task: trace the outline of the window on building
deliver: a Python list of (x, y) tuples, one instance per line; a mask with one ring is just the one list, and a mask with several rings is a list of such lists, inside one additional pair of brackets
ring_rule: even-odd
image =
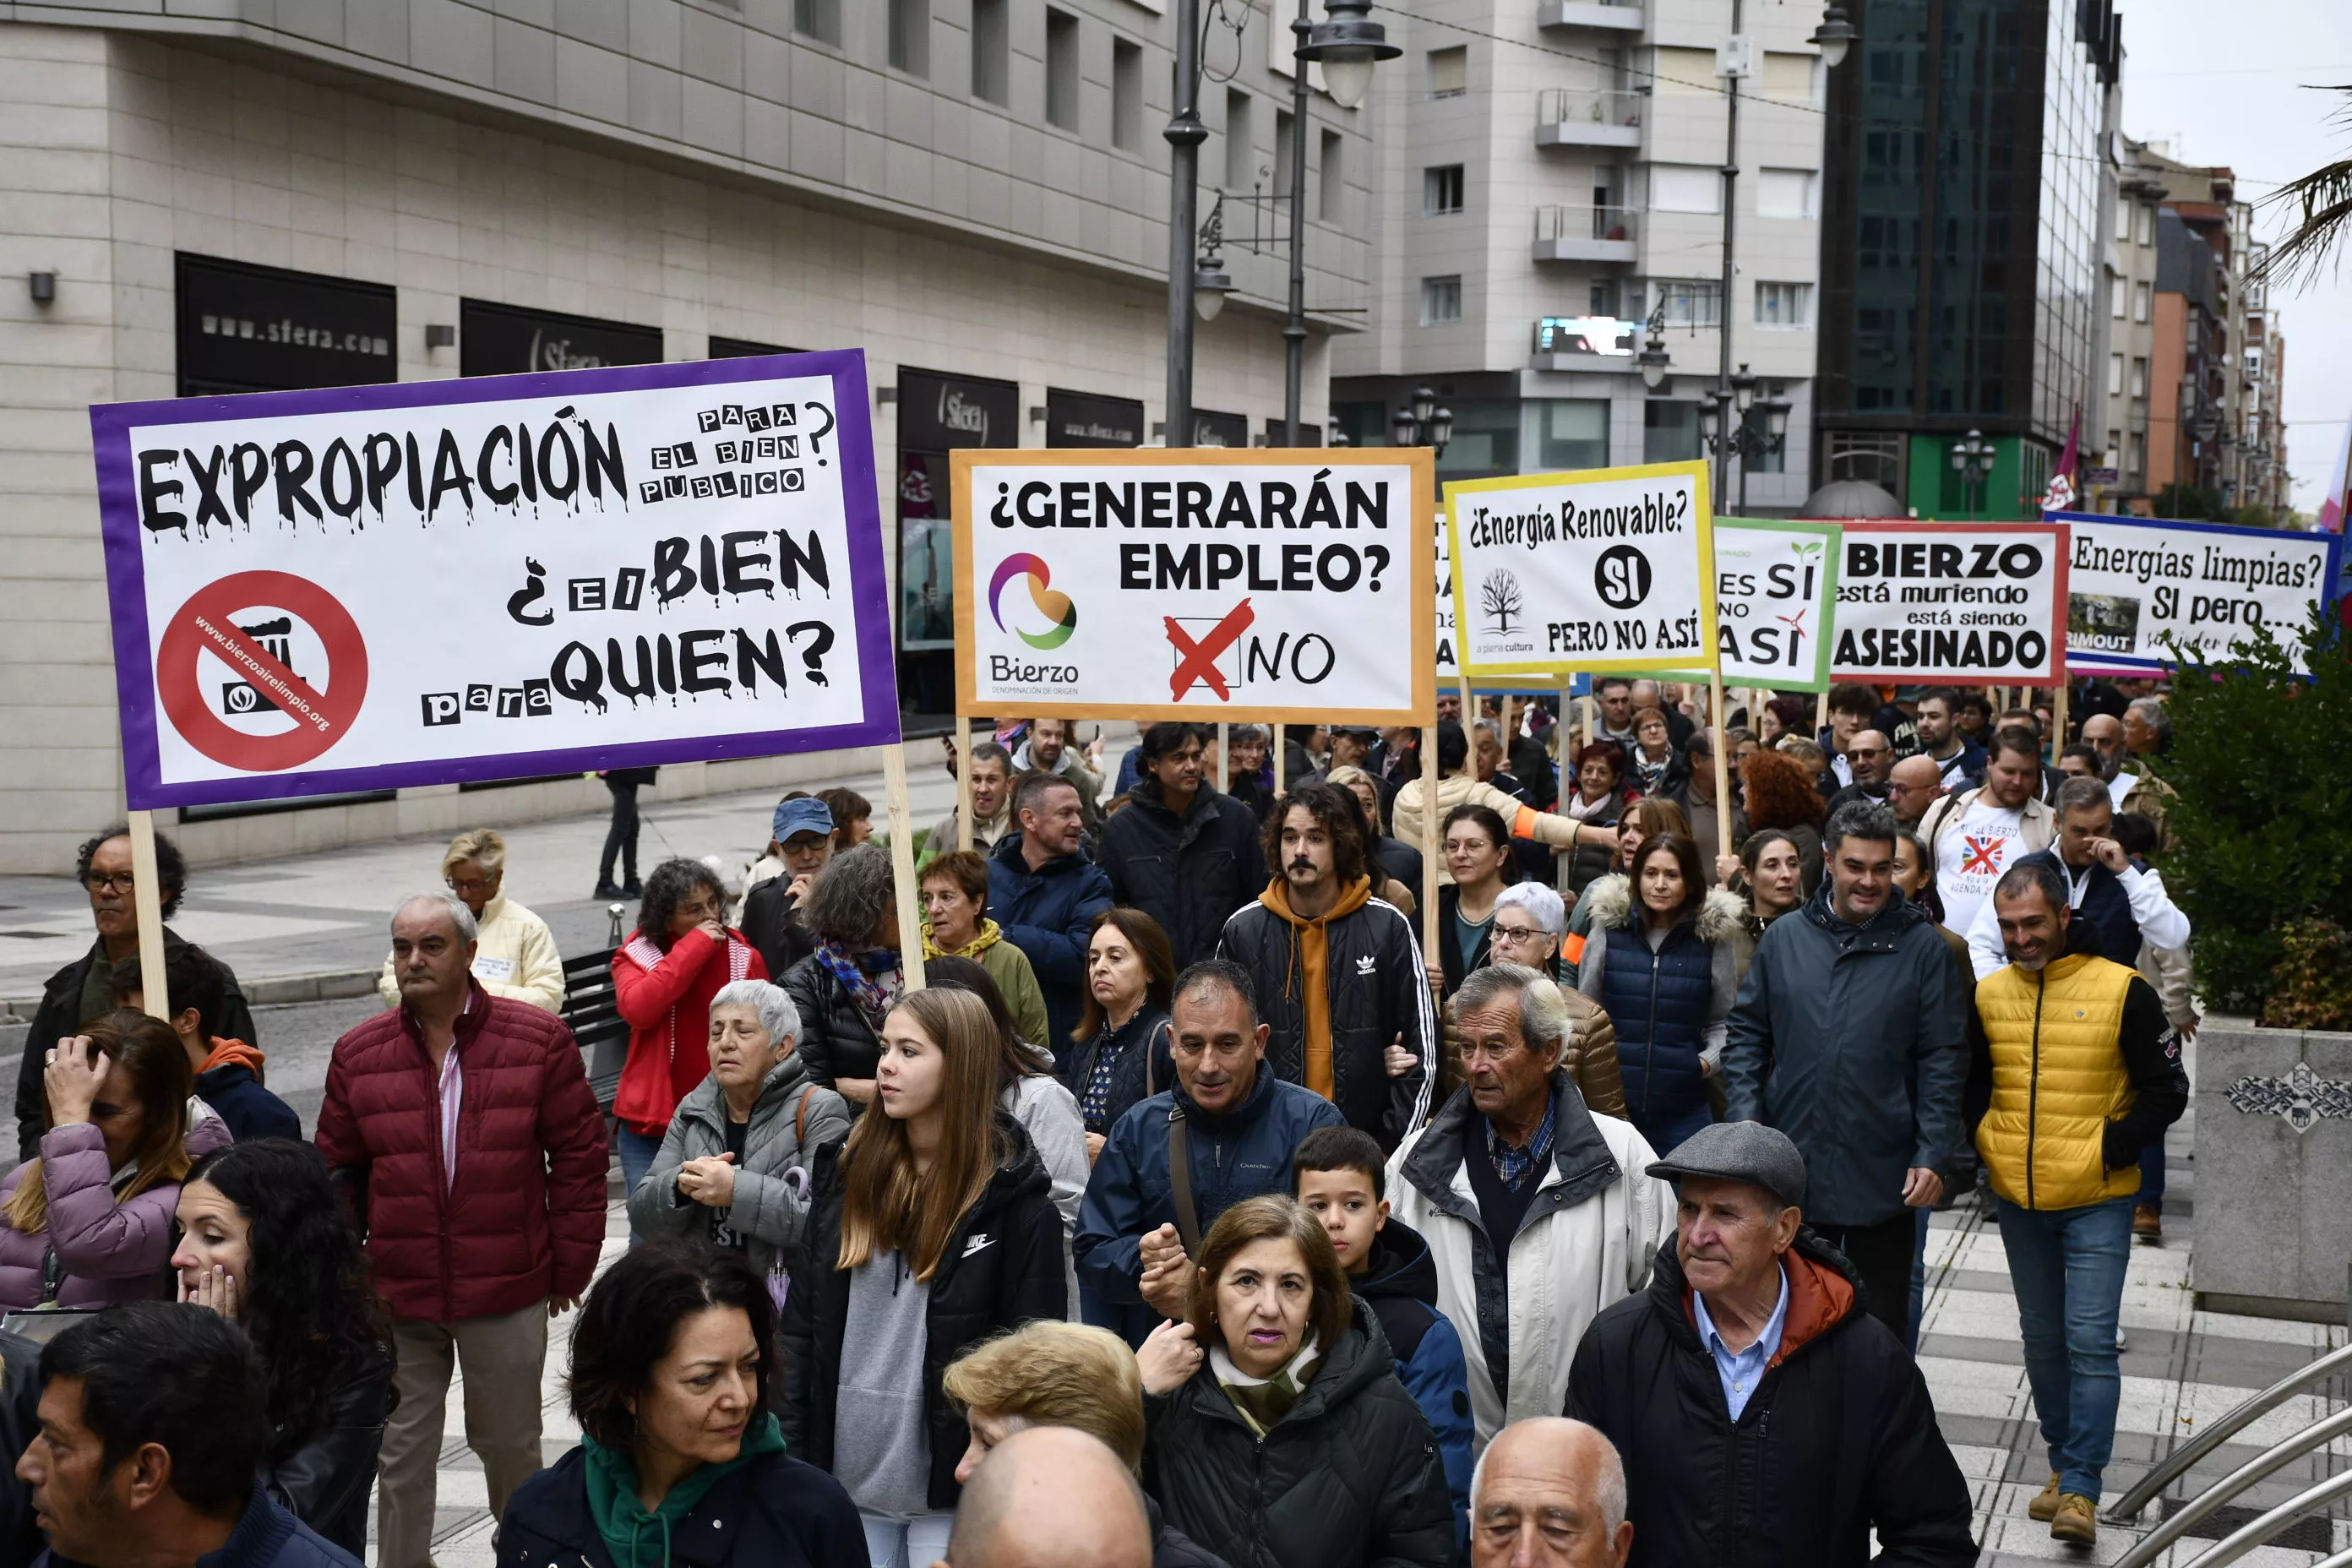
[(1138, 43), (1118, 38), (1112, 46), (1112, 139), (1114, 147), (1130, 153), (1140, 153), (1143, 142), (1142, 48)]
[(2114, 238), (2117, 244), (2128, 243), (2131, 237), (2132, 215), (2135, 204), (2128, 199), (2119, 198), (2116, 204)]
[(1448, 404), (1454, 417), (1453, 438), (1435, 464), (1439, 476), (1450, 478), (1513, 474), (1519, 470), (1522, 404), (1517, 399), (1454, 399)]
[(2111, 428), (2107, 431), (2105, 447), (2103, 451), (2102, 466), (2112, 468), (2120, 468), (2123, 457), (2122, 433), (2119, 429)]
[(1462, 316), (1462, 280), (1459, 275), (1423, 278), (1421, 288), (1421, 324), (1425, 326), (1459, 321)]
[(1077, 16), (1048, 7), (1045, 16), (1045, 118), (1048, 123), (1061, 129), (1075, 131), (1078, 128), (1079, 106), (1079, 25)]
[(1224, 187), (1235, 193), (1251, 190), (1255, 182), (1257, 167), (1253, 142), (1252, 121), (1252, 100), (1246, 92), (1229, 87), (1226, 95), (1224, 131)]
[(1757, 186), (1757, 208), (1759, 217), (1807, 219), (1818, 217), (1819, 174), (1812, 170), (1766, 168), (1759, 170)]
[(1618, 281), (1613, 279), (1595, 279), (1590, 281), (1588, 288), (1588, 314), (1598, 317), (1617, 318), (1620, 306), (1620, 294)]
[(1815, 104), (1815, 67), (1817, 57), (1811, 54), (1767, 51), (1763, 54), (1763, 66), (1760, 84), (1762, 96), (1780, 102), (1811, 107)]
[(1902, 435), (1843, 432), (1832, 432), (1827, 435), (1825, 456), (1828, 480), (1853, 479), (1875, 484), (1898, 497), (1904, 493), (1903, 467), (1906, 439)]
[(890, 68), (918, 77), (928, 77), (930, 21), (930, 0), (889, 0), (887, 21), (887, 58)]
[(1654, 398), (1644, 402), (1643, 461), (1648, 463), (1690, 461), (1701, 456), (1696, 402)]
[(1671, 327), (1714, 328), (1721, 324), (1721, 293), (1719, 281), (1713, 279), (1658, 279), (1654, 282), (1654, 300), (1664, 308), (1666, 324)]
[(2145, 398), (2147, 395), (2148, 373), (2148, 360), (2144, 357), (2134, 357), (2131, 362), (2129, 394), (2133, 398)]
[(2133, 302), (2133, 321), (2137, 323), (2147, 323), (2151, 318), (2151, 285), (2147, 282), (2142, 281), (2135, 284)]
[(1537, 466), (1543, 471), (1603, 468), (1609, 463), (1609, 419), (1611, 404), (1605, 399), (1547, 399), (1536, 401)]
[(1463, 164), (1455, 163), (1427, 168), (1424, 172), (1424, 214), (1433, 216), (1462, 213), (1465, 204), (1465, 172)]
[(1811, 285), (1807, 283), (1759, 281), (1755, 286), (1755, 324), (1760, 328), (1780, 330), (1800, 330), (1810, 326), (1810, 300)]
[(1655, 74), (1650, 84), (1656, 95), (1719, 97), (1721, 89), (1715, 72), (1717, 58), (1715, 49), (1661, 46), (1653, 50), (1653, 64)]
[(2146, 468), (2145, 450), (2146, 437), (2142, 431), (2129, 432), (2126, 442), (2127, 472), (2136, 475), (2144, 473)]
[(1467, 46), (1456, 46), (1430, 51), (1428, 55), (1429, 94), (1433, 100), (1464, 96), (1467, 89)]
[(972, 97), (1002, 107), (1009, 102), (1010, 54), (1009, 0), (971, 0), (970, 47)]
[(1344, 176), (1344, 139), (1339, 132), (1327, 130), (1321, 132), (1318, 174), (1318, 216), (1323, 222), (1343, 227), (1347, 225)]
[(1723, 179), (1719, 167), (1709, 165), (1657, 163), (1649, 166), (1649, 205), (1655, 212), (1720, 214)]
[(2112, 277), (2110, 280), (2110, 310), (2112, 318), (2118, 321), (2123, 320), (2126, 312), (2127, 281), (2120, 277)]
[(841, 40), (841, 21), (840, 0), (793, 0), (793, 28), (796, 33), (825, 44), (838, 46)]
[(2124, 393), (2125, 355), (2114, 353), (2110, 357), (2108, 382), (2108, 395), (2120, 397)]
[(1275, 147), (1274, 190), (1280, 196), (1286, 197), (1292, 187), (1296, 130), (1290, 111), (1277, 108), (1275, 117)]
[(2152, 205), (2135, 204), (2136, 242), (2143, 247), (2154, 244), (2155, 210)]

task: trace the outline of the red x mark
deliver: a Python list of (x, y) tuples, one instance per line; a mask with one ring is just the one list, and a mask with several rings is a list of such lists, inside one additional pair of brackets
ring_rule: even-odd
[(1231, 691), (1215, 661), (1254, 621), (1254, 610), (1246, 597), (1203, 637), (1196, 641), (1187, 634), (1173, 616), (1162, 616), (1166, 635), (1180, 657), (1180, 664), (1171, 678), (1171, 700), (1181, 700), (1196, 679), (1205, 681), (1221, 700), (1230, 700)]
[(2001, 869), (2000, 861), (2005, 837), (1979, 837), (1974, 836), (1964, 836), (1964, 858), (1960, 871), (1963, 876), (1979, 872), (1989, 875), (1997, 873)]

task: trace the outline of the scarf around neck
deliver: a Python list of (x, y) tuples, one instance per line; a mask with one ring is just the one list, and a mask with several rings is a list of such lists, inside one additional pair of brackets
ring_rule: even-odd
[(719, 1481), (758, 1456), (785, 1451), (778, 1418), (772, 1413), (761, 1415), (748, 1428), (736, 1458), (722, 1463), (703, 1465), (670, 1489), (656, 1510), (647, 1511), (638, 1498), (635, 1464), (628, 1453), (606, 1447), (590, 1436), (583, 1436), (585, 1489), (592, 1521), (617, 1568), (666, 1568), (670, 1562), (672, 1531)]
[(1328, 926), (1364, 907), (1372, 896), (1370, 878), (1361, 876), (1342, 891), (1328, 911), (1311, 920), (1291, 912), (1286, 881), (1276, 879), (1260, 897), (1260, 901), (1289, 925), (1301, 962), (1286, 967), (1285, 1000), (1288, 1000), (1290, 977), (1303, 971), (1305, 1087), (1328, 1100), (1334, 1093)]
[(1288, 1414), (1318, 1371), (1320, 1346), (1312, 1332), (1297, 1352), (1267, 1378), (1256, 1378), (1239, 1370), (1222, 1343), (1213, 1344), (1210, 1352), (1211, 1367), (1221, 1387), (1257, 1438), (1262, 1438)]
[(935, 942), (930, 927), (927, 924), (923, 927), (922, 955), (926, 960), (946, 956), (954, 956), (980, 960), (983, 952), (1002, 940), (1001, 926), (992, 919), (983, 918), (972, 941), (967, 944), (952, 951), (943, 949)]
[(818, 963), (843, 985), (872, 1031), (878, 1035), (882, 1024), (899, 998), (904, 983), (900, 956), (894, 950), (879, 948), (854, 955), (836, 942), (824, 940), (814, 951)]

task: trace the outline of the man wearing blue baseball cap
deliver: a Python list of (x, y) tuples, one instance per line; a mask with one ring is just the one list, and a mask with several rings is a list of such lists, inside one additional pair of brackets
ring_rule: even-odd
[(1616, 1446), (1631, 1484), (1627, 1516), (1636, 1527), (1627, 1568), (1738, 1561), (1746, 1568), (1789, 1568), (1868, 1560), (1874, 1529), (1879, 1561), (1940, 1568), (1974, 1564), (1970, 1493), (1939, 1431), (1925, 1380), (1892, 1330), (1866, 1310), (1862, 1279), (1845, 1258), (1802, 1226), (1806, 1163), (1787, 1135), (1754, 1121), (1710, 1124), (1646, 1170), (1677, 1184), (1678, 1245), (1656, 1255), (1649, 1289), (1605, 1309), (1580, 1340), (1571, 1368), (1566, 1414), (1598, 1427)]
[(746, 896), (738, 926), (761, 954), (771, 976), (781, 977), (793, 963), (814, 950), (815, 937), (797, 917), (800, 904), (833, 851), (834, 816), (823, 800), (797, 792), (777, 803), (772, 821), (772, 840), (766, 856), (752, 874), (759, 879), (762, 867), (774, 866), (761, 880), (756, 879)]

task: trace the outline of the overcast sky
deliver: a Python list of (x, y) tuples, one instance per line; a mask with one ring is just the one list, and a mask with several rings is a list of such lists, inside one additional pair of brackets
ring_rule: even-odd
[[(2326, 162), (2352, 154), (2352, 126), (2329, 118), (2352, 97), (2305, 89), (2303, 84), (2352, 84), (2352, 0), (2242, 0), (2221, 8), (2206, 0), (2119, 0), (2127, 58), (2124, 79), (2124, 128), (2135, 139), (2168, 139), (2184, 161), (2232, 167), (2242, 199), (2254, 199)], [(2336, 274), (2290, 295), (2273, 288), (2270, 300), (2287, 347), (2284, 410), (2296, 507), (2310, 511), (2337, 453), (2352, 407), (2352, 243), (2346, 244)], [(2284, 227), (2282, 212), (2257, 207), (2257, 237), (2274, 237)]]

